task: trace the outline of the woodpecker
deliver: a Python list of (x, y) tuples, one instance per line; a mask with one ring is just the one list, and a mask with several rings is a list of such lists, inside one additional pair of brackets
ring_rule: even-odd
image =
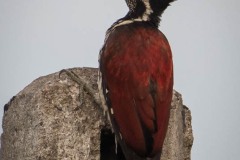
[(107, 30), (104, 44), (99, 55), (99, 83), (100, 97), (103, 106), (110, 120), (113, 130), (127, 160), (134, 160), (138, 158), (145, 160), (159, 160), (161, 155), (163, 144), (168, 126), (173, 88), (173, 66), (171, 49), (167, 39), (164, 35), (158, 28), (161, 16), (164, 11), (174, 0), (126, 0), (129, 10), (126, 16), (118, 20)]

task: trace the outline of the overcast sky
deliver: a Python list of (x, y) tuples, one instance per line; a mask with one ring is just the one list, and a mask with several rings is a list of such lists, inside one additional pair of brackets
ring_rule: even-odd
[[(192, 152), (192, 160), (239, 160), (240, 132), (240, 52), (240, 9), (239, 11), (240, 1), (236, 0), (179, 0), (170, 6), (163, 15), (161, 23), (160, 29), (167, 37), (170, 43), (172, 50), (174, 59), (175, 79), (175, 84), (174, 88), (182, 94), (184, 102), (191, 110), (193, 118), (194, 144)], [(124, 16), (127, 12), (127, 8), (124, 0), (98, 0), (94, 1), (72, 0), (0, 0), (0, 107), (0, 118), (2, 119), (4, 105), (11, 97), (15, 95), (36, 78), (58, 71), (64, 68), (79, 67), (87, 66), (92, 67), (98, 67), (98, 53), (103, 43), (105, 31), (116, 20)]]

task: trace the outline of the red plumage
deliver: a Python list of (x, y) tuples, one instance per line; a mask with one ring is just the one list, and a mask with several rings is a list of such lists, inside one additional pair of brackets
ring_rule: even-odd
[(112, 118), (114, 120), (123, 140), (128, 147), (141, 157), (153, 157), (161, 152), (168, 125), (173, 87), (173, 69), (171, 49), (165, 36), (155, 27), (153, 27), (144, 23), (133, 23), (116, 27), (107, 38), (103, 47), (99, 62), (100, 62), (100, 69), (102, 76), (102, 83), (104, 90), (105, 88), (104, 94), (109, 110), (112, 108), (113, 112)]

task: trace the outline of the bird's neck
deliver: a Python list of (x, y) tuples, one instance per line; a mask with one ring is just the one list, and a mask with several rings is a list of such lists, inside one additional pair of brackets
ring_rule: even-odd
[(120, 26), (126, 25), (134, 23), (143, 23), (151, 26), (157, 29), (159, 25), (160, 19), (160, 17), (164, 11), (170, 4), (172, 2), (176, 0), (126, 0), (127, 4), (129, 8), (129, 11), (126, 16), (120, 19), (113, 24), (108, 30), (106, 34), (106, 40), (108, 36), (115, 28), (116, 28)]
[[(134, 5), (137, 5), (133, 8), (130, 8), (129, 12), (128, 13), (124, 18), (128, 19), (132, 19), (133, 21), (142, 22), (148, 22), (152, 21), (152, 18), (151, 18), (154, 12), (151, 6), (150, 1), (151, 0), (143, 0), (141, 1), (137, 1), (139, 2)], [(156, 25), (158, 25), (157, 23)]]
[(154, 13), (154, 11), (151, 6), (150, 1), (151, 0), (143, 0), (141, 1), (137, 1), (139, 2), (135, 4), (134, 8), (130, 8), (130, 9), (126, 16), (120, 19), (113, 24), (111, 28), (113, 28), (124, 25), (130, 24), (135, 22), (139, 22), (146, 23), (153, 26), (157, 28), (160, 20), (158, 15)]
[(134, 8), (130, 8), (130, 9), (126, 16), (122, 18), (117, 21), (108, 29), (107, 33), (111, 32), (113, 30), (117, 27), (130, 24), (137, 22), (138, 23), (145, 23), (157, 28), (158, 28), (158, 26), (160, 19), (158, 15), (154, 13), (154, 11), (151, 6), (150, 4), (150, 0), (144, 0), (140, 1), (137, 1), (139, 2), (134, 5), (136, 5)]

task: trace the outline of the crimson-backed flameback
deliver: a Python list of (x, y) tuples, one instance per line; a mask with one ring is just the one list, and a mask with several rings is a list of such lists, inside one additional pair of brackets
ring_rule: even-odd
[(100, 66), (99, 79), (99, 86), (102, 103), (108, 115), (117, 139), (121, 146), (127, 160), (133, 160), (129, 150), (143, 159), (157, 159), (159, 160), (168, 126), (173, 88), (173, 66), (171, 50), (168, 41), (162, 32), (158, 30), (161, 15), (173, 0), (126, 0), (129, 10), (126, 16), (115, 22), (107, 31), (104, 45), (100, 52), (99, 59)]

